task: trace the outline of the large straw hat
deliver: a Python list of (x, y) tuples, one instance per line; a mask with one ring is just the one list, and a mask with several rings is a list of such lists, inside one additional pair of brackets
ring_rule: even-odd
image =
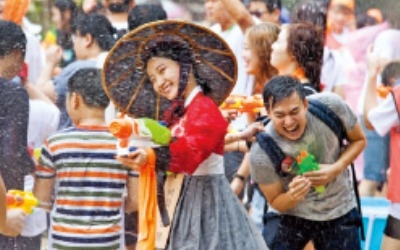
[(180, 21), (172, 20), (154, 22), (141, 26), (127, 34), (118, 41), (110, 51), (103, 67), (103, 86), (107, 94), (120, 111), (138, 117), (147, 117), (159, 120), (163, 113), (172, 103), (165, 98), (158, 96), (147, 77), (144, 59), (154, 41), (165, 41), (166, 47), (170, 44), (184, 44), (189, 47), (195, 59), (194, 67), (196, 67), (199, 78), (206, 81), (211, 90), (209, 96), (215, 101), (217, 105), (220, 105), (230, 93), (236, 82), (237, 74), (237, 65), (235, 57), (233, 53), (225, 41), (216, 34), (207, 28), (196, 24)]

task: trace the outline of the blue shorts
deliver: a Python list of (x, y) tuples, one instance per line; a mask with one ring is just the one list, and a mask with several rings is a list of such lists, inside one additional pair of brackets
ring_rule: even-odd
[(368, 130), (365, 126), (363, 121), (363, 117), (360, 117), (360, 122), (364, 132), (367, 139), (367, 145), (363, 151), (364, 167), (363, 171), (364, 179), (374, 181), (381, 183), (386, 181), (386, 172), (389, 166), (390, 140), (390, 136), (389, 134), (383, 137), (382, 137), (373, 130)]

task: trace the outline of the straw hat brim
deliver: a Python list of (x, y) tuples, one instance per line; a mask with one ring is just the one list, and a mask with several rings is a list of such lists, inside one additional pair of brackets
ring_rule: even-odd
[(214, 100), (217, 105), (221, 104), (229, 94), (235, 85), (237, 77), (237, 65), (236, 58), (226, 42), (218, 35), (206, 27), (192, 23), (173, 20), (162, 21), (154, 22), (141, 26), (122, 37), (114, 46), (109, 53), (104, 64), (102, 74), (102, 83), (106, 93), (119, 110), (124, 113), (137, 117), (148, 117), (158, 120), (166, 109), (171, 105), (171, 102), (165, 98), (158, 96), (144, 71), (145, 66), (142, 59), (145, 52), (144, 48), (148, 42), (155, 38), (159, 39), (163, 36), (172, 35), (176, 36), (188, 43), (195, 54), (197, 71), (199, 76), (206, 81), (211, 90), (209, 96)]

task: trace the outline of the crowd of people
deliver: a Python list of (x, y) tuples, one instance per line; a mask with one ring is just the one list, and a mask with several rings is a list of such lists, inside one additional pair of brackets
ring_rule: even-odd
[[(173, 18), (161, 1), (107, 0), (54, 0), (51, 9), (53, 29), (42, 32), (26, 18), (30, 0), (0, 0), (0, 129), (2, 146), (0, 152), (0, 249), (249, 249), (360, 249), (363, 228), (358, 196), (385, 196), (391, 202), (381, 249), (400, 249), (400, 189), (395, 182), (400, 175), (399, 149), (400, 100), (400, 21), (390, 4), (359, 11), (354, 0), (301, 0), (289, 12), (279, 0), (204, 0), (205, 19), (199, 22), (186, 15), (181, 20)], [(130, 117), (151, 119), (156, 125), (138, 131), (157, 144), (139, 144), (125, 155), (116, 154), (122, 142), (110, 130), (109, 124), (121, 113)], [(8, 208), (9, 190), (31, 191), (39, 202), (31, 214), (19, 208)], [(255, 110), (240, 110), (244, 100), (256, 97), (263, 101)], [(168, 130), (168, 142), (161, 145), (155, 138), (162, 129)], [(221, 108), (225, 100), (236, 100), (237, 107)], [(154, 219), (157, 202), (162, 223)], [(168, 197), (174, 190), (180, 190), (175, 198)], [(42, 242), (44, 233), (47, 237), (46, 246)]]

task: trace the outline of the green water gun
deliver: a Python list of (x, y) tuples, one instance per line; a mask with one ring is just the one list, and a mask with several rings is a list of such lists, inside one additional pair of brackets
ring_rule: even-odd
[[(296, 163), (297, 175), (301, 175), (307, 172), (319, 170), (320, 169), (319, 165), (316, 161), (314, 155), (302, 149), (296, 159)], [(325, 187), (326, 186), (323, 185), (315, 187), (316, 192), (321, 193), (325, 192)]]

